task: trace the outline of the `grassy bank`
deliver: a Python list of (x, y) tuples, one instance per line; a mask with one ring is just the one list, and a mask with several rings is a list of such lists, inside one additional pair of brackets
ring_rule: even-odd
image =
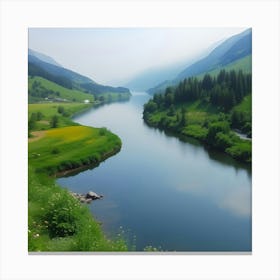
[(36, 168), (36, 172), (44, 172), (50, 175), (69, 170), (85, 166), (96, 164), (105, 159), (109, 156), (119, 151), (121, 146), (121, 142), (119, 138), (110, 132), (105, 128), (94, 128), (82, 126), (68, 126), (70, 127), (65, 127), (47, 130), (40, 135), (41, 138), (29, 144), (29, 163)]
[(252, 77), (250, 73), (244, 73), (241, 69), (237, 70), (238, 64), (235, 69), (228, 70), (222, 69), (213, 76), (206, 74), (199, 79), (196, 77), (190, 77), (182, 81), (175, 87), (171, 87), (167, 88), (164, 94), (155, 94), (144, 106), (143, 118), (147, 124), (158, 128), (175, 132), (179, 137), (188, 136), (193, 137), (206, 144), (209, 148), (218, 150), (226, 153), (237, 160), (250, 163), (252, 150), (250, 140), (241, 139), (233, 130), (237, 130), (242, 133), (251, 138), (252, 134)]
[[(251, 163), (251, 141), (241, 139), (230, 129), (230, 114), (225, 114), (220, 112), (214, 107), (209, 104), (199, 100), (196, 101), (184, 103), (174, 106), (172, 112), (164, 108), (148, 113), (144, 111), (143, 117), (146, 123), (151, 126), (175, 133), (183, 141), (185, 136), (192, 137), (214, 149), (221, 151), (240, 161)], [(233, 108), (232, 112), (242, 112), (243, 115), (251, 116), (251, 96), (244, 99), (242, 103)]]
[(55, 184), (55, 180), (43, 173), (38, 174), (32, 165), (29, 165), (28, 184), (28, 248), (29, 252), (42, 252), (53, 251), (57, 252), (68, 251), (126, 251), (127, 247), (121, 236), (116, 236), (115, 240), (108, 240), (104, 235), (98, 222), (94, 220), (87, 206), (82, 204), (76, 199), (70, 195), (68, 191)]
[[(90, 105), (78, 103), (61, 104), (50, 103), (46, 104), (29, 104), (29, 122), (33, 118), (31, 125), (29, 124), (29, 145), (28, 156), (29, 160), (28, 213), (28, 251), (124, 251), (128, 249), (122, 238), (118, 236), (113, 240), (108, 240), (104, 235), (98, 222), (94, 220), (88, 207), (80, 203), (66, 190), (56, 185), (54, 177), (68, 171), (95, 165), (119, 151), (121, 147), (121, 139), (105, 128), (95, 128), (82, 126), (73, 122), (69, 117), (78, 112), (88, 109)], [(52, 121), (55, 115), (56, 122)]]

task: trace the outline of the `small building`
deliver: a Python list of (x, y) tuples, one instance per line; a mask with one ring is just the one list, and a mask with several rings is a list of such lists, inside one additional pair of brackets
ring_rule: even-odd
[(84, 100), (85, 105), (86, 104), (90, 103), (90, 100), (86, 99), (87, 100)]

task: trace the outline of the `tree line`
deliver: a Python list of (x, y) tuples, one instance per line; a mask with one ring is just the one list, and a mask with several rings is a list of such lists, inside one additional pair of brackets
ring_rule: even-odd
[(223, 69), (218, 73), (217, 77), (213, 77), (206, 73), (200, 81), (197, 77), (189, 77), (180, 82), (177, 87), (169, 87), (166, 89), (164, 94), (155, 94), (152, 100), (147, 105), (145, 109), (149, 112), (153, 112), (159, 108), (169, 108), (172, 104), (176, 104), (184, 102), (191, 102), (199, 99), (209, 103), (216, 107), (223, 112), (228, 112), (236, 105), (241, 102), (245, 95), (250, 94), (252, 89), (251, 84), (252, 81), (251, 74), (243, 73), (242, 70), (236, 71), (232, 69), (229, 73)]

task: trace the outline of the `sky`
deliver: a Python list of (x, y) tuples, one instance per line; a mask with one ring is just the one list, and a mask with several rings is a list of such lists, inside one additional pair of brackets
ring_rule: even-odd
[(122, 85), (145, 70), (175, 64), (184, 61), (188, 61), (205, 53), (220, 41), (243, 31), (247, 28), (226, 28), (221, 28), (29, 28), (29, 48), (42, 53), (51, 57), (64, 67), (72, 70), (88, 77), (101, 84), (114, 85)]

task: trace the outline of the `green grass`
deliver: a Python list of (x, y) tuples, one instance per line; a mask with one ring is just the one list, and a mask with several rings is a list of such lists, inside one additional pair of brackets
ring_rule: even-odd
[[(43, 115), (41, 120), (36, 122), (35, 127), (35, 128), (31, 130), (40, 130), (47, 129), (51, 128), (50, 124), (51, 118), (55, 115), (59, 116), (58, 127), (63, 127), (69, 125), (77, 125), (68, 117), (70, 117), (79, 112), (85, 111), (86, 110), (92, 107), (92, 105), (90, 104), (78, 103), (38, 103), (36, 104), (29, 104), (28, 107), (28, 119), (30, 119), (32, 113), (34, 113), (41, 112)], [(62, 114), (58, 113), (58, 109), (61, 105), (65, 110), (64, 114)]]
[[(210, 140), (208, 136), (210, 126), (216, 123), (226, 122), (229, 125), (230, 114), (221, 113), (218, 109), (205, 101), (197, 100), (197, 101), (174, 105), (175, 112), (171, 116), (168, 109), (162, 108), (143, 116), (145, 120), (149, 125), (174, 132), (180, 137), (183, 136), (188, 136), (197, 139), (218, 150), (225, 152), (234, 158), (244, 162), (251, 162), (251, 141), (243, 140), (230, 131), (221, 133), (220, 134), (216, 133), (214, 139)], [(249, 95), (244, 97), (241, 103), (234, 107), (232, 110), (236, 110), (245, 113), (245, 117), (251, 117), (251, 95)], [(185, 116), (186, 118), (186, 125), (182, 127), (178, 124), (177, 115), (181, 117), (181, 109), (183, 106), (186, 110)]]
[(247, 95), (249, 96), (245, 96), (241, 103), (234, 107), (233, 109), (239, 110), (240, 111), (247, 112), (251, 114), (252, 110), (252, 95)]
[[(118, 152), (122, 146), (119, 137), (104, 128), (95, 128), (83, 126), (73, 122), (69, 117), (76, 113), (89, 109), (93, 105), (88, 105), (80, 103), (46, 103), (44, 104), (28, 104), (28, 114), (29, 118), (39, 112), (44, 114), (40, 121), (36, 120), (35, 125), (28, 133), (38, 133), (29, 139), (28, 150), (28, 246), (29, 252), (48, 251), (127, 251), (128, 247), (121, 233), (114, 238), (110, 240), (103, 233), (98, 222), (93, 218), (89, 208), (79, 202), (66, 190), (57, 185), (54, 177), (63, 175), (70, 171), (84, 169), (98, 165), (101, 161)], [(58, 115), (58, 128), (50, 128), (51, 119), (53, 115)], [(58, 112), (59, 106), (63, 106), (64, 110), (63, 114)]]
[(175, 117), (177, 113), (180, 113), (182, 105), (183, 106), (185, 107), (187, 112), (186, 115), (187, 120), (189, 125), (200, 125), (204, 123), (206, 119), (207, 119), (212, 116), (214, 116), (218, 113), (217, 109), (212, 106), (210, 105), (212, 104), (206, 103), (198, 100), (194, 102), (190, 102), (183, 104), (182, 104), (175, 106), (175, 116), (171, 117), (167, 115), (167, 111), (165, 110), (159, 110), (150, 115), (150, 122), (154, 123), (154, 124), (158, 123), (163, 116), (168, 117), (170, 120), (175, 121), (176, 117)]
[(70, 251), (127, 251), (128, 249), (121, 234), (116, 236), (113, 240), (107, 239), (102, 231), (98, 222), (94, 220), (88, 207), (82, 204), (70, 195), (68, 191), (55, 184), (54, 179), (50, 178), (43, 174), (38, 175), (32, 166), (29, 166), (28, 187), (28, 249), (30, 253), (36, 251), (42, 252), (51, 251), (55, 252)]
[(41, 86), (49, 90), (51, 90), (55, 92), (59, 92), (60, 95), (57, 97), (64, 99), (66, 99), (71, 102), (75, 101), (76, 102), (82, 102), (87, 99), (91, 101), (92, 103), (94, 100), (94, 98), (92, 94), (88, 94), (81, 91), (72, 89), (68, 89), (48, 80), (41, 77), (35, 77), (29, 77), (28, 80), (28, 90), (32, 89), (32, 86), (35, 81), (40, 82)]
[(116, 153), (121, 148), (121, 140), (115, 135), (108, 131), (101, 128), (95, 128), (83, 126), (71, 126), (69, 127), (58, 128), (45, 131), (44, 136), (40, 139), (29, 143), (29, 163), (38, 171), (48, 172), (50, 174), (93, 164), (96, 164), (110, 155)]

